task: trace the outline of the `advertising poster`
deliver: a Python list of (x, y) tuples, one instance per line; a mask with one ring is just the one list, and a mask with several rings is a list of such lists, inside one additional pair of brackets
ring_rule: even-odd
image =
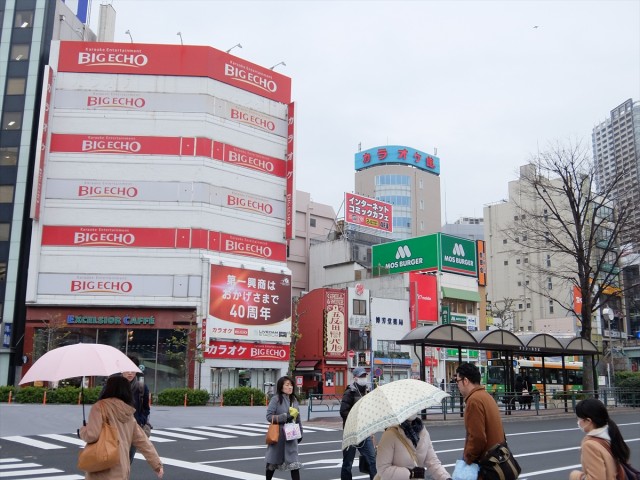
[(436, 276), (409, 272), (410, 288), (411, 329), (416, 328), (418, 321), (438, 322), (438, 305), (437, 282)]
[(251, 340), (278, 343), (289, 343), (291, 336), (291, 275), (219, 265), (211, 265), (209, 315), (206, 323), (207, 335), (207, 344), (223, 339), (246, 341)]
[(345, 218), (346, 222), (357, 225), (370, 228), (381, 231), (392, 232), (393, 223), (392, 214), (392, 210), (393, 206), (391, 204), (374, 199), (350, 193), (345, 193), (345, 207), (346, 211)]

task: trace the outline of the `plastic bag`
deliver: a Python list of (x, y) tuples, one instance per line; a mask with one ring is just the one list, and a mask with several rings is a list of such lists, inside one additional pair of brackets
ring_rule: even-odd
[(479, 471), (479, 465), (474, 463), (469, 465), (463, 460), (461, 459), (456, 461), (455, 469), (452, 475), (452, 480), (477, 480)]

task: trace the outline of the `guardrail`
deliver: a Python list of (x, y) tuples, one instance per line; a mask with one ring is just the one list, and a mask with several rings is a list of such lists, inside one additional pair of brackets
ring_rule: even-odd
[(312, 412), (316, 412), (321, 411), (325, 412), (334, 411), (339, 411), (341, 401), (341, 397), (331, 394), (310, 394), (308, 400), (308, 410), (307, 421), (309, 420)]

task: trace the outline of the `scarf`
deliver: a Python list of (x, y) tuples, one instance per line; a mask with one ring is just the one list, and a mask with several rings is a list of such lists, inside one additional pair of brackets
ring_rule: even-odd
[(419, 441), (420, 432), (425, 428), (422, 421), (419, 417), (411, 421), (407, 419), (400, 425), (405, 434), (411, 441), (416, 448)]

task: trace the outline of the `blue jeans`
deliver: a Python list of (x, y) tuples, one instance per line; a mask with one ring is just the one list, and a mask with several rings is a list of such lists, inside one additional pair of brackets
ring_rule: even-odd
[(361, 447), (357, 448), (355, 446), (351, 446), (345, 450), (343, 450), (343, 461), (341, 471), (341, 480), (352, 480), (352, 472), (351, 472), (355, 456), (356, 450), (359, 450), (360, 454), (366, 457), (369, 464), (370, 472), (370, 479), (373, 480), (377, 472), (376, 467), (376, 458), (375, 449), (371, 439), (369, 436), (363, 443)]

